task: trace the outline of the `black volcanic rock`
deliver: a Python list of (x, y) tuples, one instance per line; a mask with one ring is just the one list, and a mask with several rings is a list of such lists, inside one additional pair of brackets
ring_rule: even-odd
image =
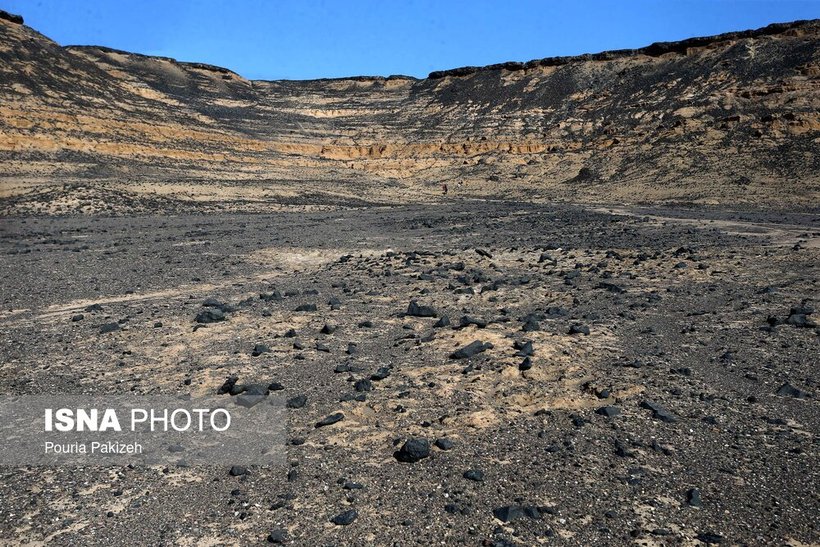
[(412, 438), (405, 442), (399, 450), (394, 453), (394, 456), (398, 461), (406, 463), (415, 463), (430, 456), (430, 444), (426, 439)]
[(423, 305), (419, 304), (416, 300), (412, 300), (409, 304), (406, 314), (409, 316), (418, 317), (437, 317), (438, 315), (437, 311), (431, 306)]
[(517, 350), (515, 355), (521, 357), (528, 357), (534, 355), (535, 352), (532, 340), (528, 340), (526, 341), (514, 341), (513, 347)]
[(235, 310), (231, 305), (222, 302), (213, 297), (209, 297), (203, 301), (202, 306), (208, 308), (214, 308), (224, 313), (229, 313)]
[(795, 387), (788, 383), (785, 383), (777, 390), (776, 394), (783, 397), (791, 397), (799, 399), (806, 399), (812, 396), (808, 393)]
[(195, 319), (196, 323), (205, 324), (214, 323), (224, 321), (226, 320), (226, 317), (222, 310), (215, 308), (210, 309), (205, 309), (198, 313)]
[(452, 440), (445, 438), (440, 438), (435, 440), (435, 446), (442, 450), (446, 451), (450, 450), (454, 448), (455, 444)]
[(468, 359), (493, 347), (492, 343), (486, 343), (476, 340), (452, 353), (449, 358), (456, 359)]
[(318, 428), (323, 427), (337, 423), (344, 419), (344, 414), (340, 412), (329, 415), (315, 424), (315, 427)]
[(120, 330), (119, 324), (115, 322), (107, 323), (100, 326), (99, 331), (102, 335), (103, 334), (114, 332)]
[(640, 403), (641, 407), (652, 411), (653, 417), (664, 422), (673, 423), (677, 421), (677, 417), (662, 406), (654, 402), (647, 400), (645, 400)]
[(477, 328), (484, 329), (487, 325), (487, 321), (482, 319), (466, 315), (459, 318), (459, 328), (465, 328), (471, 325), (475, 325)]
[(278, 528), (273, 530), (268, 534), (267, 538), (267, 542), (274, 544), (285, 544), (288, 540), (288, 535), (285, 529)]
[(336, 515), (329, 520), (335, 525), (346, 526), (352, 524), (358, 516), (358, 512), (354, 509), (350, 509)]
[(433, 326), (433, 328), (441, 328), (446, 327), (450, 325), (450, 321), (448, 315), (444, 315), (439, 318), (439, 319)]
[(463, 477), (471, 481), (480, 482), (484, 482), (484, 472), (480, 470), (476, 469), (471, 469), (463, 472)]
[(613, 417), (619, 415), (621, 411), (618, 407), (612, 406), (605, 406), (597, 409), (595, 413), (608, 417)]
[(254, 357), (261, 355), (264, 353), (268, 353), (272, 350), (265, 344), (256, 344), (253, 349), (251, 353)]
[(228, 394), (232, 391), (238, 380), (238, 377), (234, 375), (229, 376), (218, 390), (217, 393), (220, 394)]
[(534, 506), (510, 505), (506, 506), (501, 506), (493, 509), (493, 515), (499, 520), (505, 523), (513, 522), (519, 520), (527, 518), (535, 520), (541, 519), (541, 514), (538, 508)]

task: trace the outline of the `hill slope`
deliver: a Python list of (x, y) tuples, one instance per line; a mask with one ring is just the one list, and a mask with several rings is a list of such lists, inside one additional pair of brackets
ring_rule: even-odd
[(252, 208), (299, 204), (391, 203), (439, 199), (441, 183), (450, 185), (451, 195), (633, 203), (680, 202), (788, 206), (816, 204), (820, 195), (820, 57), (818, 20), (776, 25), (757, 30), (593, 55), (434, 72), (427, 79), (366, 77), (308, 81), (251, 81), (222, 68), (93, 47), (63, 47), (8, 16), (0, 19), (0, 182), (5, 212), (48, 212), (138, 210), (160, 200), (164, 206), (238, 206)]

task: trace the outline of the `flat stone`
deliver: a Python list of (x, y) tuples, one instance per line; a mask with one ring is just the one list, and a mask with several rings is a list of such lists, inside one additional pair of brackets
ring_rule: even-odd
[(334, 424), (344, 419), (344, 414), (340, 412), (329, 415), (315, 424), (315, 427), (318, 428)]

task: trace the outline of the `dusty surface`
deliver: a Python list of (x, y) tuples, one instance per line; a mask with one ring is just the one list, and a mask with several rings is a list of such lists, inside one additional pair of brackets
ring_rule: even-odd
[[(817, 320), (820, 214), (760, 213), (665, 208), (596, 210), (566, 205), (541, 206), (507, 202), (456, 201), (449, 204), (266, 214), (149, 215), (118, 218), (76, 217), (4, 218), (0, 243), (0, 382), (5, 393), (214, 393), (232, 373), (242, 383), (281, 381), (286, 397), (306, 395), (306, 406), (289, 410), (285, 468), (251, 468), (248, 476), (232, 477), (226, 468), (3, 468), (0, 473), (0, 541), (16, 544), (93, 545), (249, 545), (266, 543), (269, 533), (293, 545), (580, 545), (817, 544), (819, 442), (818, 328), (785, 323), (793, 307), (802, 307), (809, 325)], [(453, 440), (452, 450), (432, 447), (430, 456), (415, 463), (398, 462), (393, 453), (410, 437)], [(195, 329), (194, 318), (208, 296), (232, 305), (226, 321)], [(437, 318), (406, 316), (410, 300), (434, 307), (452, 326), (435, 328)], [(476, 339), (494, 346), (470, 359), (452, 359), (451, 353)], [(514, 342), (532, 341), (531, 369), (522, 371)], [(511, 504), (536, 507), (508, 523), (497, 509)], [(340, 423), (317, 429), (313, 424), (336, 411), (345, 414)], [(358, 516), (350, 525), (334, 525), (330, 519), (353, 508)], [(664, 422), (645, 403), (659, 404), (673, 416)], [(383, 367), (388, 369), (363, 392), (355, 389)], [(488, 324), (457, 328), (465, 315)], [(121, 330), (101, 335), (101, 324), (118, 322)], [(467, 470), (483, 471), (483, 482), (464, 478)], [(250, 356), (257, 343), (267, 344), (272, 352)], [(293, 311), (304, 303), (316, 303), (316, 312)], [(588, 326), (589, 334), (569, 334), (571, 326)], [(612, 406), (621, 413), (610, 418), (597, 411)], [(331, 335), (319, 332), (328, 322), (339, 326)], [(800, 391), (784, 394), (784, 383)], [(279, 290), (282, 298), (261, 299)], [(102, 311), (83, 311), (96, 302)]]

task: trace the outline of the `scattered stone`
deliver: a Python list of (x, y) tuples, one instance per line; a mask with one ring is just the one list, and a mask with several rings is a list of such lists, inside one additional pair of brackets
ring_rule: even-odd
[(576, 323), (570, 326), (568, 333), (571, 335), (579, 334), (588, 335), (590, 334), (590, 330), (588, 326), (581, 324)]
[(358, 392), (368, 392), (372, 391), (373, 387), (371, 380), (367, 379), (361, 379), (356, 381), (354, 385), (354, 389)]
[(604, 289), (610, 292), (617, 293), (624, 293), (625, 291), (623, 288), (613, 283), (607, 282), (600, 282), (596, 288)]
[(316, 312), (318, 308), (317, 308), (316, 304), (308, 303), (310, 304), (303, 304), (296, 307), (294, 311), (297, 312)]
[(99, 304), (92, 304), (86, 307), (85, 306), (84, 311), (89, 313), (96, 312), (101, 312), (103, 311), (103, 307)]
[(507, 523), (526, 518), (529, 518), (535, 520), (541, 519), (541, 514), (538, 508), (534, 506), (511, 505), (507, 506), (502, 506), (493, 509), (493, 515), (499, 520), (505, 523)]
[(229, 313), (233, 311), (233, 308), (229, 305), (219, 301), (216, 299), (211, 297), (206, 299), (202, 304), (203, 307), (216, 309), (224, 313)]
[(334, 424), (344, 419), (344, 414), (340, 412), (329, 415), (315, 424), (315, 427), (318, 428)]
[(641, 408), (650, 409), (653, 413), (653, 417), (667, 423), (673, 423), (677, 421), (677, 417), (660, 405), (651, 401), (645, 400), (640, 403)]
[(529, 357), (525, 357), (523, 361), (519, 364), (519, 370), (523, 372), (531, 369), (533, 365), (532, 364), (531, 358), (528, 356)]
[(483, 249), (479, 248), (475, 248), (475, 252), (479, 255), (486, 258), (492, 259), (494, 257), (489, 252)]
[(202, 324), (207, 324), (225, 321), (226, 317), (223, 311), (219, 309), (215, 308), (210, 308), (201, 311), (197, 315), (195, 319), (196, 322)]
[(696, 535), (696, 539), (704, 543), (709, 544), (719, 544), (723, 543), (724, 539), (721, 535), (709, 532), (704, 532)]
[(394, 453), (394, 456), (398, 461), (406, 463), (416, 463), (422, 459), (427, 458), (430, 454), (430, 443), (425, 439), (415, 438), (411, 438), (404, 443), (400, 449)]
[(102, 335), (103, 334), (114, 332), (120, 330), (119, 324), (115, 322), (107, 323), (100, 326), (99, 331)]
[(620, 408), (613, 406), (605, 406), (597, 409), (596, 414), (602, 415), (608, 417), (613, 417), (619, 415), (621, 412)]
[(524, 318), (525, 320), (522, 326), (522, 332), (535, 332), (540, 330), (540, 323), (535, 315), (529, 315)]
[(444, 451), (450, 450), (454, 448), (455, 444), (452, 440), (445, 438), (440, 438), (435, 440), (435, 446)]
[(448, 315), (444, 315), (439, 318), (439, 319), (433, 326), (433, 328), (441, 328), (449, 326), (451, 324)]
[(267, 384), (258, 383), (254, 383), (243, 386), (243, 393), (250, 395), (261, 396), (267, 395), (269, 388)]
[(786, 324), (791, 325), (794, 327), (807, 328), (813, 328), (817, 326), (817, 323), (808, 318), (808, 315), (804, 313), (792, 313), (786, 320)]
[(686, 495), (688, 504), (693, 507), (701, 507), (702, 505), (700, 492), (698, 488), (694, 488), (687, 491)]
[(377, 372), (371, 375), (370, 379), (374, 381), (380, 381), (390, 376), (391, 372), (388, 367), (380, 367)]
[(251, 355), (252, 353), (252, 356), (256, 357), (263, 354), (263, 353), (267, 353), (271, 352), (271, 350), (267, 345), (263, 344), (256, 344), (253, 349)]
[(334, 516), (330, 520), (333, 524), (337, 525), (344, 526), (348, 525), (354, 522), (358, 516), (358, 512), (354, 509), (350, 509)]
[(517, 350), (516, 356), (521, 357), (528, 357), (534, 355), (534, 349), (532, 341), (526, 341), (522, 342), (518, 341), (514, 341), (513, 347)]
[(248, 474), (248, 470), (246, 467), (242, 466), (232, 466), (229, 471), (229, 475), (232, 476), (240, 476)]
[(329, 335), (335, 333), (339, 326), (333, 323), (326, 323), (321, 330), (321, 333), (324, 334)]
[(228, 377), (222, 385), (217, 391), (218, 394), (224, 394), (232, 392), (238, 380), (238, 377), (234, 375)]
[(477, 482), (483, 482), (484, 478), (484, 474), (483, 471), (476, 469), (471, 469), (464, 472), (463, 475), (465, 479)]
[(437, 311), (433, 307), (424, 305), (420, 305), (416, 300), (413, 300), (409, 303), (406, 315), (416, 317), (438, 317)]
[(806, 399), (812, 397), (809, 393), (795, 387), (788, 383), (785, 383), (777, 390), (776, 395), (783, 397), (791, 397), (799, 399)]
[(790, 315), (796, 315), (794, 314), (805, 315), (810, 315), (814, 313), (814, 309), (808, 302), (804, 300), (800, 305), (791, 307), (790, 310)]
[(267, 542), (274, 544), (282, 544), (288, 542), (288, 536), (286, 531), (282, 529), (273, 529), (267, 537)]
[(277, 290), (272, 291), (274, 292), (268, 293), (261, 293), (259, 296), (260, 299), (266, 302), (279, 301), (283, 300), (283, 295)]
[(477, 328), (484, 329), (487, 325), (487, 321), (477, 318), (466, 315), (460, 318), (458, 328), (465, 328), (471, 325), (475, 325)]
[(306, 395), (298, 395), (288, 399), (286, 402), (286, 407), (292, 409), (298, 409), (302, 408), (306, 405), (307, 399)]
[(630, 449), (625, 445), (618, 439), (616, 439), (614, 445), (615, 443), (615, 453), (618, 457), (627, 458), (633, 457), (633, 458), (637, 456), (637, 452)]
[(84, 319), (84, 315), (82, 314), (76, 314), (71, 317), (71, 321), (73, 322), (77, 322), (80, 321)]
[(786, 320), (786, 324), (788, 324), (800, 328), (813, 328), (817, 326), (817, 324), (808, 318), (807, 314), (797, 313), (792, 313)]
[(489, 349), (493, 348), (492, 344), (477, 340), (450, 354), (450, 358), (455, 359), (461, 359), (470, 358)]

